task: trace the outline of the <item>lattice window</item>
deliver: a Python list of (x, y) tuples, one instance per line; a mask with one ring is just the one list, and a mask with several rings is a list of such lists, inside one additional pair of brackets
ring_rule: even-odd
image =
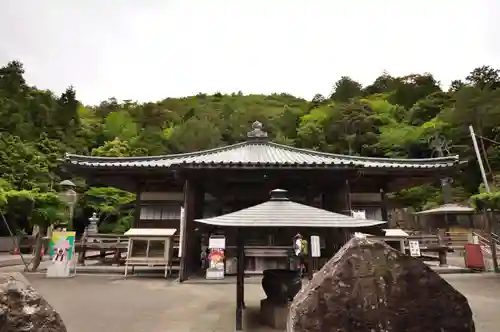
[(150, 206), (145, 206), (141, 207), (140, 218), (142, 220), (180, 220), (180, 206), (172, 205), (164, 205), (166, 206), (158, 205), (152, 205)]

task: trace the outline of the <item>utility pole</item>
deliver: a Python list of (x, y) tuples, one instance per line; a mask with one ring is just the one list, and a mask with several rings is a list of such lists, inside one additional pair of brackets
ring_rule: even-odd
[[(485, 213), (487, 224), (488, 233), (490, 244), (490, 248), (492, 256), (493, 264), (495, 272), (498, 273), (499, 269), (496, 246), (496, 240), (492, 234), (496, 234), (496, 223), (493, 212), (490, 208), (486, 208)], [(486, 192), (489, 193), (491, 192), (487, 178), (483, 163), (481, 154), (478, 145), (476, 136), (472, 125), (469, 125), (469, 130), (478, 163)]]
[(471, 138), (473, 142), (473, 145), (478, 163), (482, 177), (486, 192), (489, 193), (491, 192), (490, 189), (485, 170), (480, 151), (478, 145), (476, 136), (472, 125), (469, 125), (469, 129)]

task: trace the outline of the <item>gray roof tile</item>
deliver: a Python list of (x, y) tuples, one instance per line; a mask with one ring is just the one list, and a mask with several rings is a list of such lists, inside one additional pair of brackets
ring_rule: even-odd
[(339, 228), (347, 227), (351, 228), (356, 227), (367, 227), (387, 223), (383, 221), (355, 218), (287, 200), (272, 200), (241, 210), (227, 214), (215, 217), (203, 219), (196, 219), (197, 222), (213, 225), (222, 226), (257, 227), (335, 227)]
[(132, 168), (144, 167), (149, 168), (190, 167), (253, 167), (277, 167), (281, 166), (304, 167), (320, 167), (335, 168), (339, 167), (368, 168), (413, 168), (417, 169), (434, 168), (446, 168), (456, 166), (459, 161), (458, 156), (439, 158), (413, 159), (374, 158), (332, 154), (309, 150), (296, 148), (265, 141), (250, 140), (245, 142), (223, 147), (191, 153), (158, 156), (123, 158), (101, 157), (94, 157), (68, 154), (65, 159), (66, 163), (84, 167), (111, 168), (115, 167)]

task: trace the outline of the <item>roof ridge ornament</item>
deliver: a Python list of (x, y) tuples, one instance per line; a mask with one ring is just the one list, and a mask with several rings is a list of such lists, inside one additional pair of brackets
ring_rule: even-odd
[(265, 139), (269, 136), (267, 132), (263, 130), (263, 125), (260, 121), (256, 121), (252, 123), (252, 130), (247, 133), (247, 138), (250, 140), (256, 140)]

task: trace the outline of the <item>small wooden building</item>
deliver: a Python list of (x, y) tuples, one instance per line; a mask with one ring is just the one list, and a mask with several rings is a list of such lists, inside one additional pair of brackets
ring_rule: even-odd
[[(218, 227), (228, 240), (230, 245), (226, 247), (226, 261), (236, 261), (237, 256), (235, 242), (236, 236), (230, 232), (234, 228), (245, 228), (244, 234), (245, 274), (255, 273), (260, 274), (266, 269), (280, 268), (285, 269), (289, 268), (288, 257), (293, 256), (292, 249), (294, 236), (299, 233), (309, 241), (311, 235), (317, 235), (320, 239), (320, 250), (323, 254), (323, 259), (311, 261), (309, 272), (320, 267), (326, 260), (333, 256), (337, 249), (349, 238), (351, 234), (359, 230), (369, 231), (371, 228), (376, 234), (379, 226), (384, 225), (387, 221), (364, 219), (352, 217), (311, 206), (294, 202), (288, 198), (288, 191), (280, 189), (271, 190), (269, 201), (242, 210), (214, 217), (195, 220), (201, 224), (200, 229), (207, 229), (207, 226)], [(255, 238), (259, 233), (263, 238), (272, 236), (272, 243), (259, 243)]]
[(473, 228), (473, 217), (475, 213), (475, 209), (470, 207), (453, 203), (448, 203), (435, 208), (422, 211), (415, 213), (418, 219), (421, 229), (430, 233), (434, 233), (439, 230), (450, 232), (470, 232)]
[[(459, 156), (423, 159), (405, 159), (373, 158), (333, 154), (291, 147), (270, 142), (260, 123), (255, 121), (245, 142), (198, 152), (157, 156), (122, 158), (93, 157), (77, 155), (67, 155), (63, 166), (67, 172), (86, 178), (88, 184), (95, 186), (113, 186), (137, 193), (137, 202), (134, 227), (145, 228), (179, 228), (181, 257), (180, 266), (180, 280), (184, 280), (199, 269), (202, 246), (207, 240), (205, 232), (218, 232), (217, 228), (202, 231), (193, 220), (217, 216), (252, 206), (266, 201), (270, 191), (276, 188), (287, 189), (290, 200), (338, 213), (348, 214), (352, 210), (365, 210), (367, 219), (388, 220), (386, 193), (449, 176), (459, 167)], [(273, 230), (271, 221), (264, 237), (261, 231), (253, 230), (246, 240), (256, 245), (277, 245), (283, 238)], [(325, 233), (324, 240), (331, 240), (336, 238)], [(181, 222), (181, 206), (185, 216)], [(334, 244), (326, 244), (331, 249)]]
[(128, 238), (127, 254), (125, 268), (125, 278), (127, 278), (128, 272), (128, 266), (132, 267), (132, 272), (135, 266), (160, 266), (164, 267), (164, 276), (167, 277), (170, 271), (172, 260), (172, 239), (177, 229), (166, 229), (154, 228), (150, 229), (140, 228), (130, 228), (125, 234)]
[[(348, 229), (353, 231), (381, 225), (386, 223), (381, 221), (357, 218), (290, 201), (286, 190), (276, 189), (271, 192), (269, 201), (231, 213), (215, 217), (203, 219), (196, 219), (196, 222), (206, 225), (225, 227), (230, 239), (236, 240), (233, 255), (237, 263), (236, 310), (235, 322), (237, 331), (241, 331), (243, 326), (244, 294), (244, 281), (245, 269), (253, 259), (260, 258), (264, 261), (270, 257), (266, 256), (255, 257), (254, 253), (258, 250), (272, 250), (273, 247), (252, 246), (248, 241), (248, 235), (252, 234), (251, 230), (260, 229), (263, 235), (270, 230), (270, 224), (276, 232), (283, 234), (280, 238), (289, 242), (280, 247), (276, 246), (275, 249), (290, 249), (292, 242), (293, 235), (300, 231), (304, 235), (319, 234), (332, 234), (331, 230)], [(286, 256), (284, 257), (276, 257), (277, 266), (268, 266), (262, 269), (272, 268), (289, 269), (286, 265)], [(308, 271), (309, 279), (312, 279), (312, 258), (309, 251), (307, 259), (311, 268)]]

